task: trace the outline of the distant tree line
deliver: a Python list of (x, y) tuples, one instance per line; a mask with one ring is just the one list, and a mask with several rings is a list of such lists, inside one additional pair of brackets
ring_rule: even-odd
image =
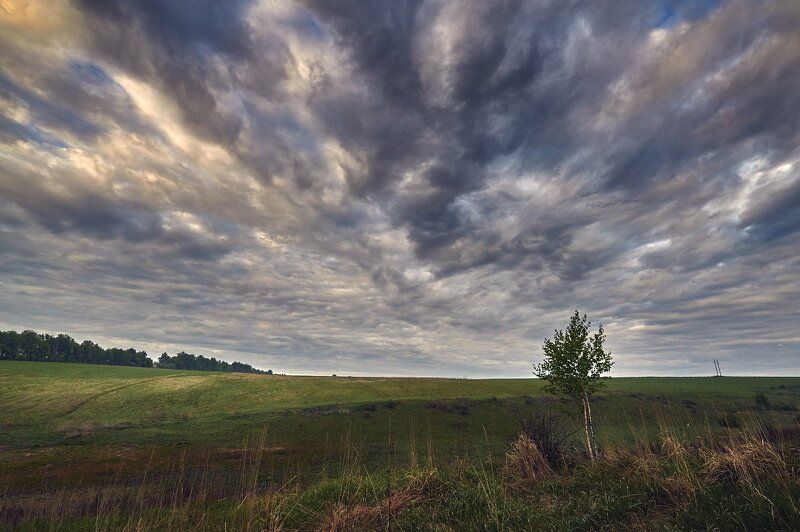
[(255, 368), (248, 364), (237, 362), (229, 363), (225, 361), (205, 357), (201, 355), (195, 355), (183, 352), (170, 356), (166, 353), (162, 353), (158, 360), (157, 365), (158, 368), (190, 370), (230, 372), (251, 373), (256, 373), (272, 375), (272, 370), (263, 371)]
[(67, 334), (60, 334), (56, 336), (45, 334), (39, 334), (33, 331), (27, 330), (20, 333), (13, 331), (0, 331), (0, 359), (5, 360), (62, 362), (72, 362), (124, 366), (153, 367), (154, 363), (144, 351), (137, 351), (132, 348), (126, 350), (118, 348), (103, 348), (88, 340), (79, 344)]
[(146, 352), (133, 349), (104, 348), (88, 340), (81, 343), (76, 342), (73, 338), (65, 334), (54, 336), (47, 334), (39, 334), (34, 331), (27, 330), (20, 333), (15, 331), (0, 331), (0, 360), (85, 363), (120, 366), (153, 367), (192, 370), (272, 374), (272, 370), (264, 371), (255, 368), (248, 364), (237, 362), (232, 363), (181, 352), (174, 356), (170, 356), (166, 353), (162, 354), (157, 363), (147, 356)]

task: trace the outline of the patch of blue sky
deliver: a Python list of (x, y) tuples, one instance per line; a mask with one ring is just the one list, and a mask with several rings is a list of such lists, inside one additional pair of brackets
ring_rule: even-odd
[(102, 68), (95, 64), (86, 62), (72, 61), (70, 65), (73, 72), (83, 81), (98, 85), (105, 85), (115, 82)]
[(665, 0), (660, 4), (660, 8), (657, 11), (653, 26), (657, 28), (669, 28), (683, 21), (690, 21), (705, 18), (721, 6), (724, 0)]
[(72, 133), (81, 137), (93, 137), (102, 133), (102, 128), (81, 116), (71, 109), (42, 97), (31, 90), (20, 86), (10, 79), (0, 74), (0, 96), (11, 100), (15, 100), (23, 105), (32, 112), (36, 122), (50, 126), (67, 129)]
[(303, 36), (311, 40), (319, 42), (326, 40), (330, 37), (329, 33), (319, 22), (315, 17), (309, 14), (301, 14), (284, 19), (285, 24), (296, 31)]
[(9, 136), (16, 139), (26, 141), (32, 141), (44, 146), (47, 145), (59, 148), (67, 148), (69, 145), (64, 141), (45, 132), (33, 125), (20, 123), (4, 116), (0, 116), (0, 136)]

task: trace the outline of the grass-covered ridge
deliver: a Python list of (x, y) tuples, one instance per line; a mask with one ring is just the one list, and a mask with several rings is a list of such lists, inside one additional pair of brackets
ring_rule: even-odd
[[(222, 439), (239, 441), (243, 430), (323, 417), (323, 422), (305, 425), (312, 434), (316, 428), (335, 430), (336, 421), (362, 425), (366, 419), (370, 425), (389, 417), (402, 418), (397, 412), (427, 422), (448, 418), (471, 429), (492, 425), (499, 416), (500, 426), (513, 421), (513, 411), (522, 412), (545, 403), (571, 408), (569, 401), (544, 394), (540, 382), (534, 379), (490, 379), (484, 380), (397, 378), (304, 377), (271, 376), (83, 365), (0, 362), (0, 422), (5, 428), (0, 443), (10, 445), (36, 443), (39, 436), (45, 444), (70, 432), (86, 432), (90, 440), (105, 441), (123, 433), (128, 441), (157, 442), (178, 438), (181, 442), (212, 443)], [(800, 378), (614, 378), (595, 401), (600, 416), (598, 428), (607, 438), (628, 431), (634, 415), (636, 424), (654, 424), (653, 412), (666, 411), (702, 424), (708, 416), (715, 417), (719, 412), (750, 407), (755, 393), (766, 393), (776, 406), (795, 407), (800, 389)], [(154, 441), (151, 430), (164, 430)], [(680, 407), (674, 413), (669, 405)]]

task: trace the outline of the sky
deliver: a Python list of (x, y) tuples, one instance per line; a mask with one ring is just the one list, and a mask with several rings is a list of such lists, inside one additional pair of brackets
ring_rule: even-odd
[(613, 375), (711, 375), (717, 358), (724, 374), (799, 374), (800, 365), (800, 3), (795, 0), (704, 1), (632, 0), (385, 0), (226, 0), (0, 0), (0, 328), (68, 334), (108, 346), (145, 348), (152, 355), (183, 350), (288, 373), (527, 378), (545, 340), (578, 309), (604, 325), (615, 362)]

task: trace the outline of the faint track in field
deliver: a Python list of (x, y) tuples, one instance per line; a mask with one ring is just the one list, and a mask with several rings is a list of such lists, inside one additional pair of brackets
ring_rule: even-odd
[(56, 418), (63, 418), (73, 413), (87, 404), (103, 396), (131, 387), (159, 380), (162, 380), (171, 378), (182, 377), (181, 375), (169, 375), (167, 376), (157, 377), (143, 380), (117, 387), (106, 390), (91, 396), (80, 402), (69, 409), (65, 412), (57, 416)]

